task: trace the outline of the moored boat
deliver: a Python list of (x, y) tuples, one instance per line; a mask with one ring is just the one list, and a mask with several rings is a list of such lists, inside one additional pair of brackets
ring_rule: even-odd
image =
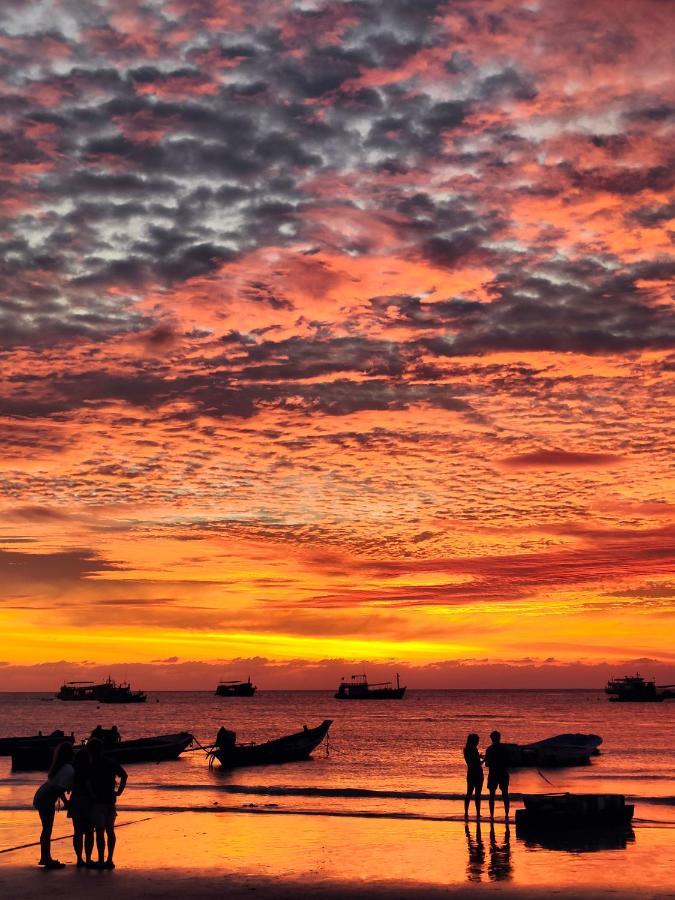
[(25, 744), (19, 744), (13, 747), (10, 754), (12, 771), (47, 771), (52, 763), (55, 747), (64, 742), (74, 744), (74, 734), (66, 735), (61, 734), (51, 735), (43, 739), (35, 739)]
[(222, 681), (218, 683), (215, 693), (219, 696), (224, 697), (250, 697), (254, 695), (257, 689), (255, 685), (253, 685), (249, 676), (246, 682), (236, 681)]
[(579, 829), (629, 828), (634, 812), (634, 805), (626, 804), (624, 795), (616, 794), (582, 794), (564, 793), (562, 794), (547, 794), (523, 795), (524, 808), (516, 810), (515, 820), (517, 829), (524, 832), (542, 832), (575, 831)]
[(129, 683), (117, 683), (110, 677), (104, 682), (99, 684), (89, 681), (73, 681), (64, 683), (56, 695), (57, 699), (72, 702), (95, 702), (113, 704), (146, 702), (147, 696), (143, 691), (132, 691)]
[(122, 764), (176, 760), (194, 741), (193, 734), (186, 732), (139, 738), (120, 742), (113, 745), (105, 746), (104, 754)]
[(602, 737), (592, 734), (569, 733), (558, 735), (538, 741), (522, 745), (516, 744), (505, 744), (509, 766), (514, 768), (529, 767), (542, 767), (553, 768), (580, 765), (586, 765), (590, 763), (590, 757), (599, 753), (599, 746), (602, 742)]
[(61, 730), (56, 730), (47, 735), (40, 732), (36, 735), (0, 738), (0, 756), (11, 756), (12, 752), (19, 747), (23, 746), (38, 745), (48, 745), (55, 746), (66, 740), (66, 734)]
[(357, 675), (352, 675), (350, 681), (342, 679), (337, 692), (334, 697), (341, 700), (370, 700), (393, 699), (403, 699), (407, 687), (401, 687), (398, 672), (396, 678), (396, 687), (393, 687), (392, 682), (369, 683), (365, 674)]
[(610, 702), (661, 702), (666, 699), (675, 698), (675, 692), (669, 689), (674, 685), (666, 685), (658, 687), (654, 679), (648, 680), (637, 674), (609, 680), (605, 688), (605, 693), (609, 695)]
[(332, 720), (324, 720), (321, 725), (311, 729), (305, 726), (302, 731), (258, 744), (236, 744), (236, 733), (224, 729), (220, 730), (210, 755), (210, 764), (216, 759), (223, 768), (231, 768), (249, 766), (275, 764), (306, 760), (327, 736)]

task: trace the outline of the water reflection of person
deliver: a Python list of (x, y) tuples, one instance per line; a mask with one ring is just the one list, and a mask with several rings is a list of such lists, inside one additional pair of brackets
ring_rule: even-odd
[(475, 837), (472, 837), (468, 824), (465, 825), (465, 833), (467, 841), (468, 859), (466, 871), (467, 875), (467, 880), (474, 883), (481, 882), (484, 873), (485, 857), (485, 850), (482, 838), (480, 821), (476, 821)]
[(500, 845), (497, 842), (493, 823), (490, 828), (489, 845), (490, 860), (488, 866), (488, 874), (491, 881), (511, 880), (512, 876), (512, 868), (510, 841), (510, 829), (508, 821), (505, 826), (504, 839)]

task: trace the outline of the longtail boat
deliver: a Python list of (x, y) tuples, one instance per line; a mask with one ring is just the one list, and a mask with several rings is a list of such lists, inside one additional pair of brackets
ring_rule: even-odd
[(0, 738), (0, 756), (11, 756), (12, 752), (20, 746), (33, 745), (48, 745), (53, 747), (64, 741), (69, 739), (62, 730), (56, 730), (48, 734), (44, 734), (40, 731), (37, 735), (10, 737)]
[(602, 743), (602, 739), (599, 735), (571, 733), (558, 735), (528, 744), (504, 744), (509, 767), (517, 768), (526, 767), (554, 768), (578, 765), (586, 765), (590, 763), (590, 757), (599, 753), (598, 747)]
[[(105, 746), (104, 754), (122, 764), (150, 762), (158, 762), (177, 759), (183, 751), (187, 749), (194, 740), (193, 735), (187, 732), (147, 737), (120, 742), (112, 746)], [(19, 771), (40, 770), (47, 771), (51, 763), (54, 744), (50, 747), (34, 744), (17, 747), (12, 753), (12, 769)], [(66, 739), (72, 741), (72, 737)]]
[(303, 731), (258, 744), (237, 744), (235, 733), (222, 728), (210, 753), (210, 765), (215, 759), (226, 769), (238, 767), (275, 764), (306, 760), (327, 736), (332, 720), (324, 720), (320, 726), (311, 729), (304, 726)]

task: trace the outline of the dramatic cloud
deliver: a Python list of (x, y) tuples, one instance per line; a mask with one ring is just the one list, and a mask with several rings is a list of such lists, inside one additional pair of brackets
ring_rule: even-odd
[[(533, 656), (659, 657), (672, 600), (672, 470), (675, 355), (673, 145), (672, 4), (660, 1), (448, 0), (124, 0), (37, 0), (0, 7), (0, 564), (5, 585), (0, 620), (20, 663), (77, 658), (86, 634), (97, 660), (156, 660), (251, 656), (312, 661), (322, 654), (371, 660), (511, 659), (525, 616)], [(57, 608), (62, 631), (52, 649), (38, 632)]]

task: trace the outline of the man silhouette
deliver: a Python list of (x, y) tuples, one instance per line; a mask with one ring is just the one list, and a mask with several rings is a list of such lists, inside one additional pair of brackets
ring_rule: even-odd
[[(92, 799), (91, 820), (95, 830), (99, 867), (111, 869), (115, 868), (113, 858), (116, 841), (114, 825), (116, 816), (116, 798), (123, 793), (127, 780), (127, 773), (116, 761), (105, 756), (103, 744), (98, 739), (91, 739), (87, 745), (91, 759), (90, 782), (93, 794)], [(115, 782), (119, 777), (119, 787)]]
[(490, 819), (494, 821), (494, 809), (496, 790), (500, 788), (505, 812), (505, 817), (508, 821), (510, 805), (508, 790), (509, 790), (509, 774), (507, 764), (507, 750), (501, 742), (501, 732), (494, 730), (490, 736), (492, 744), (485, 751), (485, 763), (489, 771), (487, 783), (489, 794), (489, 803)]

